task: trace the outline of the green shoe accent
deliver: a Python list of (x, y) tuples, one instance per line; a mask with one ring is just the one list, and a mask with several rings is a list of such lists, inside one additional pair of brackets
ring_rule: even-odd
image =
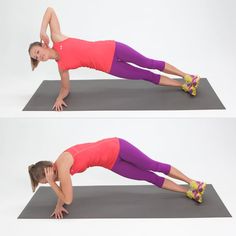
[(200, 77), (198, 76), (186, 75), (185, 74), (184, 79), (187, 84), (191, 84), (196, 88), (200, 87), (199, 86), (200, 81)]
[(186, 194), (187, 197), (199, 203), (202, 203), (202, 195), (198, 192), (195, 190), (191, 190), (191, 189), (187, 191)]
[(181, 87), (183, 91), (188, 92), (188, 85), (186, 83), (181, 86)]
[(185, 74), (184, 79), (187, 84), (192, 83), (192, 82), (193, 79), (191, 75), (186, 75)]
[(206, 183), (197, 181), (192, 181), (190, 184), (191, 189), (194, 190), (198, 191), (199, 193), (203, 195), (207, 185)]
[(196, 89), (192, 84), (188, 84), (186, 83), (181, 86), (182, 90), (186, 92), (187, 93), (188, 93), (193, 96), (196, 96), (197, 92), (196, 94)]

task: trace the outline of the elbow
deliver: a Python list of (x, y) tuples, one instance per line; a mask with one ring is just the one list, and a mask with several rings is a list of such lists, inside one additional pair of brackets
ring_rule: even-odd
[(65, 199), (64, 202), (65, 204), (70, 205), (72, 203), (73, 199), (71, 198), (67, 198), (69, 199)]
[(51, 7), (48, 7), (47, 10), (48, 11), (52, 11), (55, 10)]
[(72, 199), (71, 201), (67, 201), (63, 202), (67, 205), (70, 205), (72, 203)]

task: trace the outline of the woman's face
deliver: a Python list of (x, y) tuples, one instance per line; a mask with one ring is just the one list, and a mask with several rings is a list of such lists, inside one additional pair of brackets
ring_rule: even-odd
[(42, 46), (33, 46), (30, 51), (30, 56), (35, 59), (39, 61), (47, 61), (49, 58), (49, 52), (48, 48), (47, 48), (44, 46), (40, 47)]

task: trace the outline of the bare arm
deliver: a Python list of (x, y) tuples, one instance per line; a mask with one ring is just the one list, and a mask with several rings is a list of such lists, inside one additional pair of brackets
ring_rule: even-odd
[[(55, 182), (51, 182), (49, 183), (51, 187), (61, 202), (64, 202), (66, 204), (71, 204), (72, 200), (73, 200), (72, 191), (73, 191), (72, 188), (71, 180), (69, 181), (69, 177), (68, 180), (66, 179), (63, 180), (64, 182), (63, 186), (65, 187), (60, 188)], [(71, 184), (71, 186), (69, 186), (69, 182)]]
[(63, 110), (62, 105), (67, 106), (63, 100), (65, 98), (69, 95), (70, 91), (70, 84), (69, 71), (65, 70), (64, 71), (60, 70), (59, 71), (61, 78), (61, 86), (59, 94), (53, 107), (56, 111), (61, 111)]
[[(57, 201), (56, 207), (60, 207), (59, 208), (63, 206), (65, 204), (59, 197)], [(61, 182), (60, 184), (60, 189), (61, 187)]]
[(69, 71), (65, 70), (66, 71), (59, 71), (61, 79), (61, 87), (60, 92), (57, 99), (62, 99), (62, 100), (67, 97), (70, 91), (70, 82)]
[[(51, 215), (52, 218), (53, 216), (57, 219), (62, 219), (63, 217), (63, 213), (69, 214), (68, 210), (63, 207), (65, 203), (59, 198), (58, 199), (55, 209)], [(61, 185), (60, 183), (60, 187), (61, 189)]]
[(71, 203), (73, 199), (73, 191), (71, 178), (70, 174), (70, 170), (71, 164), (69, 159), (62, 158), (57, 161), (58, 180), (59, 178), (60, 184), (60, 188), (54, 180), (53, 177), (54, 174), (53, 169), (52, 167), (45, 168), (45, 175), (48, 182), (55, 193), (59, 200), (58, 201), (62, 203), (63, 202), (66, 204), (71, 204)]
[(49, 7), (48, 7), (45, 12), (42, 20), (40, 32), (40, 37), (48, 46), (49, 42), (49, 39), (46, 33), (47, 32), (48, 24), (50, 28), (51, 38), (52, 41), (55, 42), (61, 41), (68, 37), (62, 35), (60, 27), (60, 24), (56, 14), (53, 8)]

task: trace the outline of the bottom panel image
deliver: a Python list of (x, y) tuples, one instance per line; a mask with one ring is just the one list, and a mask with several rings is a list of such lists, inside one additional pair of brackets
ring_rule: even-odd
[[(167, 227), (171, 225), (167, 230), (172, 234), (182, 234), (187, 230), (191, 230), (194, 225), (204, 227), (204, 231), (213, 232), (217, 234), (234, 231), (236, 207), (234, 196), (236, 192), (233, 181), (236, 177), (235, 168), (235, 141), (236, 119), (123, 119), (22, 119), (0, 119), (1, 132), (0, 137), (1, 199), (0, 216), (5, 228), (12, 233), (23, 232), (28, 235), (27, 224), (32, 229), (40, 225), (48, 225), (47, 233), (66, 234), (71, 226), (78, 227), (78, 233), (102, 233), (105, 227), (111, 230), (115, 229), (114, 235), (121, 234), (124, 230), (128, 232), (135, 227), (136, 234), (141, 235), (146, 231), (155, 232), (158, 223), (158, 232), (165, 232)], [(40, 229), (36, 233), (41, 234)]]

